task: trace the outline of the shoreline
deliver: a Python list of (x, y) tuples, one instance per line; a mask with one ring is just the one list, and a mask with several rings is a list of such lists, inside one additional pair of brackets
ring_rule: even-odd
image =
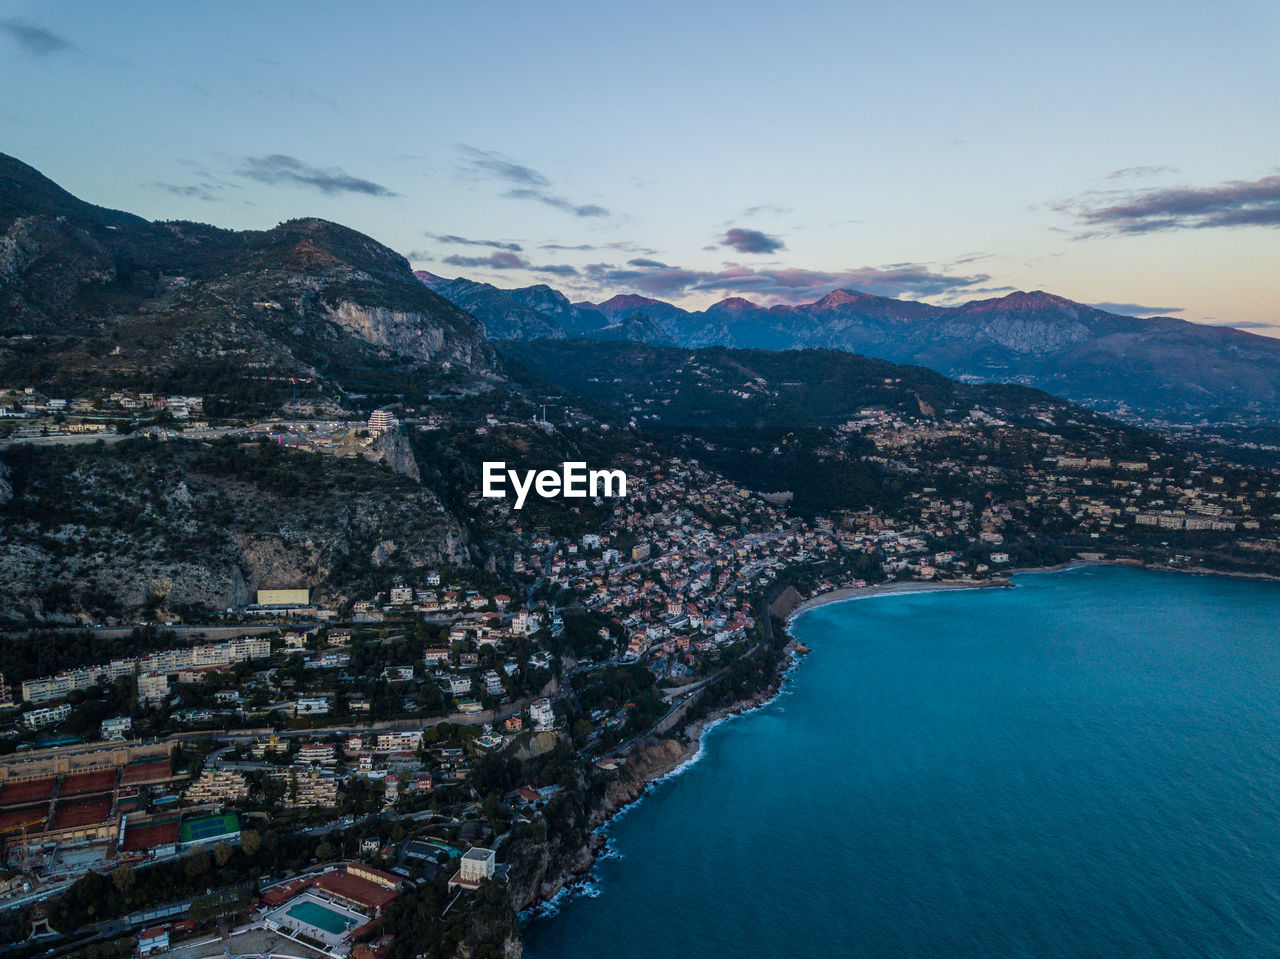
[(841, 587), (818, 594), (801, 602), (788, 613), (785, 621), (788, 626), (803, 613), (830, 604), (887, 596), (929, 592), (1002, 588), (1008, 588), (1013, 584), (1006, 578), (983, 580), (959, 580), (891, 582), (861, 587)]
[(704, 754), (706, 739), (714, 729), (737, 718), (767, 707), (781, 695), (788, 677), (803, 660), (795, 640), (789, 639), (784, 649), (783, 667), (779, 671), (772, 686), (759, 694), (713, 710), (707, 715), (681, 727), (677, 735), (670, 735), (634, 751), (628, 760), (669, 743), (680, 745), (678, 752), (645, 770), (641, 778), (623, 785), (618, 796), (608, 791), (591, 815), (591, 840), (589, 844), (587, 865), (567, 876), (555, 892), (519, 911), (520, 927), (557, 915), (562, 904), (582, 895), (590, 895), (598, 880), (592, 873), (599, 860), (612, 857), (608, 830), (622, 817), (641, 804), (652, 791), (664, 782), (682, 775), (694, 766)]
[[(654, 758), (654, 752), (667, 752), (632, 781), (617, 781), (591, 813), (591, 839), (586, 849), (587, 863), (563, 878), (553, 893), (546, 895), (520, 911), (520, 927), (558, 914), (562, 904), (582, 894), (591, 895), (599, 880), (592, 872), (599, 861), (610, 856), (608, 829), (619, 819), (641, 803), (655, 787), (690, 770), (703, 755), (708, 735), (720, 725), (771, 705), (783, 692), (786, 681), (803, 660), (798, 641), (788, 634), (792, 623), (803, 613), (827, 605), (886, 596), (942, 591), (1012, 588), (1014, 575), (1062, 572), (1101, 566), (1219, 576), (1234, 579), (1280, 582), (1280, 577), (1263, 574), (1236, 574), (1214, 570), (1186, 569), (1102, 560), (1076, 560), (1044, 567), (1022, 567), (1003, 571), (1000, 577), (987, 580), (956, 580), (892, 582), (862, 587), (841, 587), (807, 598), (788, 612), (784, 620), (788, 635), (781, 666), (772, 685), (758, 694), (719, 708), (667, 735), (633, 751), (623, 769), (639, 758)], [(679, 747), (676, 751), (662, 748), (668, 745)]]

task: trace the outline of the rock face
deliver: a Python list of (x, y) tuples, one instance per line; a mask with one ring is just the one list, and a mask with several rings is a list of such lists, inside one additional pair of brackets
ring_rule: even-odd
[[(490, 325), (489, 305), (502, 302), (522, 311), (519, 323), (510, 322), (490, 334), (505, 339), (581, 337), (693, 348), (712, 346), (781, 350), (805, 348), (838, 349), (896, 362), (927, 366), (954, 378), (1031, 385), (1106, 412), (1188, 421), (1239, 416), (1265, 420), (1280, 415), (1280, 340), (1168, 318), (1138, 318), (1113, 314), (1043, 292), (1021, 292), (947, 308), (839, 289), (810, 304), (761, 307), (735, 296), (697, 313), (651, 298), (626, 294), (595, 304), (569, 304), (542, 285), (506, 291), (465, 280), (432, 278), (433, 289), (470, 307)], [(470, 299), (464, 292), (484, 286), (484, 298)]]
[(0, 345), (0, 376), (69, 370), (86, 379), (156, 374), (170, 382), (190, 368), (206, 369), (213, 363), (305, 377), (321, 373), (338, 382), (358, 384), (391, 368), (442, 367), (484, 375), (493, 369), (494, 355), (478, 320), (418, 282), (404, 257), (353, 230), (318, 219), (291, 220), (270, 230), (237, 232), (191, 223), (156, 223), (82, 202), (16, 159), (0, 154), (0, 310), (8, 335), (28, 337), (26, 351)]
[(400, 576), (417, 565), (469, 565), (468, 541), (462, 528), (429, 490), (379, 464), (291, 453), (271, 446), (243, 448), (229, 444), (206, 450), (138, 438), (107, 447), (11, 448), (0, 455), (10, 499), (0, 504), (0, 582), (0, 621), (104, 622), (199, 617), (250, 601), (257, 588), (308, 586), (318, 602), (337, 605), (369, 590), (383, 578)]
[(383, 432), (371, 452), (366, 453), (366, 459), (376, 462), (383, 462), (392, 470), (417, 482), (421, 482), (421, 476), (418, 464), (411, 445), (403, 433), (398, 430)]
[(618, 776), (608, 786), (605, 803), (599, 814), (601, 822), (640, 797), (650, 782), (668, 773), (690, 757), (698, 747), (696, 743), (686, 744), (674, 739), (664, 739), (635, 751), (629, 755), (625, 764), (620, 767)]

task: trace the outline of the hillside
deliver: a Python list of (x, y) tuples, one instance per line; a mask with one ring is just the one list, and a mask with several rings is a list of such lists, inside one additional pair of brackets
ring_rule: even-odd
[[(606, 343), (578, 340), (547, 340), (501, 346), (519, 378), (551, 382), (590, 401), (612, 408), (641, 435), (761, 493), (792, 492), (792, 509), (805, 517), (845, 509), (900, 510), (908, 491), (948, 487), (963, 496), (984, 488), (981, 475), (997, 462), (1018, 469), (1037, 469), (1048, 450), (1087, 449), (1121, 460), (1166, 456), (1173, 448), (1163, 437), (1027, 387), (999, 384), (973, 385), (956, 382), (933, 371), (830, 350), (778, 351), (709, 348), (691, 351), (632, 343)], [(863, 434), (868, 423), (893, 424), (886, 432), (909, 446), (928, 437), (907, 472), (887, 467)], [(960, 465), (953, 443), (968, 445), (967, 463)]]
[[(840, 290), (809, 304), (761, 307), (741, 298), (726, 299), (701, 312), (688, 312), (661, 300), (622, 294), (598, 304), (570, 304), (572, 314), (562, 309), (539, 311), (529, 294), (546, 301), (545, 286), (503, 291), (489, 286), (486, 302), (471, 304), (497, 339), (580, 336), (596, 339), (634, 338), (648, 343), (698, 347), (715, 345), (772, 350), (805, 348), (836, 349), (928, 367), (960, 379), (1028, 384), (1102, 411), (1130, 418), (1179, 422), (1258, 422), (1280, 416), (1280, 341), (1232, 329), (1201, 325), (1170, 318), (1136, 318), (1114, 314), (1042, 292), (1018, 293), (948, 308)], [(526, 319), (520, 326), (501, 325), (489, 307), (498, 301), (521, 305)], [(467, 281), (434, 279), (432, 286), (449, 298)], [(542, 323), (529, 318), (528, 311), (541, 312)]]
[(320, 219), (294, 220), (265, 231), (233, 231), (187, 222), (153, 222), (83, 202), (14, 157), (0, 156), (0, 382), (64, 387), (87, 383), (148, 385), (158, 379), (198, 392), (208, 368), (222, 365), (264, 374), (326, 377), (338, 390), (355, 391), (415, 374), (473, 376), (491, 371), (494, 354), (475, 318), (417, 282), (404, 258), (361, 233)]
[(108, 446), (50, 447), (12, 446), (0, 454), (0, 579), (8, 584), (0, 602), (0, 621), (106, 622), (207, 617), (251, 601), (256, 588), (305, 586), (334, 606), (420, 566), (469, 565), (466, 535), (430, 490), (379, 465), (288, 451), (269, 444), (159, 442), (141, 437)]

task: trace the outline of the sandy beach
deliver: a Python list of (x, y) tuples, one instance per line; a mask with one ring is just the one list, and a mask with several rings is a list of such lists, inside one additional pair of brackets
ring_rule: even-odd
[(863, 587), (846, 587), (819, 594), (801, 603), (790, 612), (787, 618), (788, 624), (801, 614), (811, 609), (834, 603), (891, 595), (949, 590), (996, 588), (1011, 586), (1010, 580), (1004, 578), (999, 579), (966, 581), (961, 580), (893, 582)]

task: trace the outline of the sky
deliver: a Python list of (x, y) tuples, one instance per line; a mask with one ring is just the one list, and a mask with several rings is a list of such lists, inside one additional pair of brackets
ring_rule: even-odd
[(1135, 316), (1159, 314), (1280, 335), (1280, 3), (1261, 2), (894, 3), (798, 0), (785, 4), (539, 2), (188, 3), (0, 0), (0, 149), (30, 164), (85, 200), (157, 219), (196, 220), (234, 228), (267, 228), (292, 217), (319, 216), (353, 226), (407, 256), (416, 268), (510, 286), (549, 283), (578, 301), (635, 291), (695, 308), (735, 295), (763, 304), (813, 301), (836, 287), (947, 304), (1039, 289)]

